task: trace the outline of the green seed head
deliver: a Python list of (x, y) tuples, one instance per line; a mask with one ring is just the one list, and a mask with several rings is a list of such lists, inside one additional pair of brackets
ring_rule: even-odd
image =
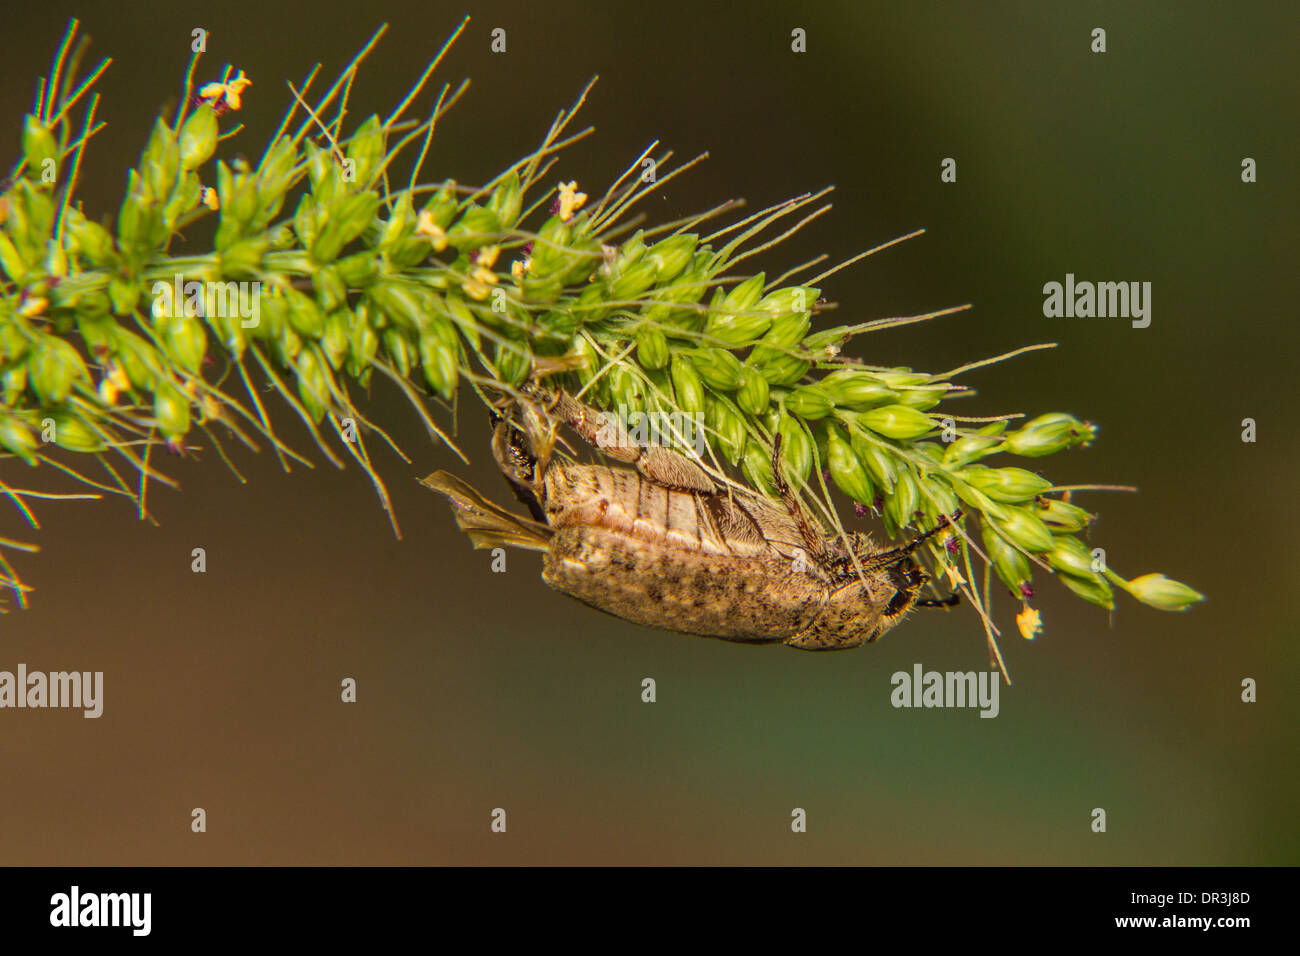
[(704, 388), (699, 374), (690, 358), (682, 352), (672, 357), (670, 369), (673, 387), (679, 409), (691, 413), (698, 413), (704, 411)]
[(1077, 577), (1095, 581), (1100, 579), (1092, 567), (1093, 561), (1091, 553), (1084, 543), (1072, 535), (1059, 535), (1054, 538), (1055, 546), (1045, 555), (1052, 566), (1063, 573)]
[(742, 369), (742, 380), (740, 388), (737, 394), (737, 403), (742, 410), (752, 416), (759, 416), (765, 413), (769, 407), (770, 395), (769, 386), (765, 378), (756, 370), (745, 365)]
[(956, 468), (994, 453), (1002, 443), (1001, 437), (976, 434), (964, 436), (949, 444), (944, 452), (944, 464), (952, 468)]
[(1036, 515), (1054, 532), (1075, 532), (1083, 530), (1089, 526), (1095, 517), (1084, 509), (1056, 498), (1038, 498), (1036, 505)]
[(833, 409), (832, 399), (819, 386), (803, 386), (795, 389), (786, 395), (784, 401), (785, 406), (788, 411), (808, 421), (816, 420), (826, 417)]
[(1021, 428), (1006, 435), (1005, 450), (1023, 457), (1040, 457), (1050, 455), (1070, 447), (1090, 444), (1095, 436), (1096, 426), (1081, 422), (1073, 416), (1063, 413), (1052, 413), (1034, 419)]
[(154, 395), (154, 411), (158, 426), (164, 437), (175, 440), (183, 437), (189, 429), (190, 419), (190, 405), (186, 396), (178, 389), (167, 382), (161, 382)]
[(21, 458), (30, 466), (35, 467), (38, 463), (34, 455), (37, 445), (37, 441), (30, 428), (16, 416), (10, 413), (2, 413), (0, 417), (0, 444), (12, 454)]
[(57, 445), (70, 451), (82, 453), (91, 453), (102, 451), (106, 446), (98, 434), (81, 418), (69, 413), (61, 412), (53, 414), (55, 425), (54, 434)]
[(819, 382), (819, 386), (837, 406), (857, 410), (863, 410), (895, 402), (899, 394), (884, 384), (882, 380), (868, 372), (847, 369), (832, 372)]
[(657, 269), (657, 281), (662, 284), (670, 282), (682, 273), (693, 257), (699, 237), (690, 233), (664, 239), (648, 250), (646, 254), (647, 260), (655, 264)]
[[(736, 300), (737, 293), (746, 292), (746, 286), (755, 280), (749, 280), (722, 298), (721, 302), (710, 308), (704, 329), (705, 335), (729, 345), (738, 347), (751, 344), (761, 337), (772, 325), (772, 315), (765, 311), (752, 308), (753, 302), (743, 310), (732, 308), (728, 303)], [(740, 296), (738, 300), (743, 301), (748, 296)], [(756, 279), (762, 279), (761, 273)]]
[(856, 417), (858, 422), (880, 435), (897, 440), (908, 440), (917, 438), (933, 429), (934, 425), (930, 418), (921, 412), (905, 406), (894, 404), (868, 410)]
[(736, 464), (743, 453), (746, 441), (744, 421), (739, 412), (727, 402), (710, 394), (705, 397), (705, 423), (711, 431), (711, 439), (731, 464)]
[(866, 467), (871, 476), (874, 485), (882, 489), (886, 497), (893, 494), (897, 473), (895, 458), (885, 452), (876, 442), (851, 431), (850, 436), (851, 445), (858, 458)]
[(1192, 604), (1205, 600), (1205, 596), (1183, 583), (1170, 579), (1159, 573), (1153, 573), (1138, 577), (1128, 582), (1129, 591), (1140, 601), (1160, 610), (1173, 611), (1182, 611), (1188, 609)]
[(26, 118), (23, 136), (23, 146), (26, 165), (24, 172), (27, 177), (39, 182), (45, 173), (47, 160), (52, 161), (57, 168), (59, 151), (58, 146), (50, 130), (35, 117), (29, 114)]
[(688, 352), (704, 382), (718, 391), (732, 392), (739, 388), (744, 377), (744, 367), (734, 354), (724, 349), (704, 348)]
[(1006, 518), (998, 521), (999, 529), (1013, 542), (1026, 551), (1035, 552), (1050, 551), (1054, 546), (1053, 536), (1044, 524), (1027, 509), (1022, 507), (1014, 507), (1006, 510)]
[(1068, 589), (1083, 599), (1108, 610), (1113, 609), (1114, 603), (1112, 590), (1104, 579), (1077, 577), (1072, 575), (1062, 574), (1059, 579)]
[(826, 427), (827, 451), (827, 461), (832, 480), (854, 502), (871, 503), (874, 499), (874, 491), (866, 469), (860, 461), (840, 427), (829, 422)]
[(995, 571), (999, 577), (1018, 598), (1021, 594), (1021, 586), (1031, 581), (1031, 566), (1028, 558), (993, 529), (989, 524), (985, 523), (982, 530), (982, 539)]
[(757, 305), (762, 294), (762, 289), (765, 282), (765, 273), (760, 273), (736, 286), (724, 296), (719, 306), (720, 311), (727, 313), (736, 313), (751, 310)]
[(959, 473), (964, 480), (994, 500), (1007, 503), (1027, 502), (1052, 486), (1051, 482), (1027, 470), (1015, 467), (993, 468), (976, 465), (967, 468)]
[(27, 365), (31, 387), (45, 405), (56, 405), (62, 403), (71, 393), (74, 383), (79, 380), (88, 380), (88, 374), (81, 356), (69, 342), (50, 335), (42, 335), (27, 358)]
[(661, 330), (649, 325), (644, 325), (637, 332), (636, 338), (637, 344), (637, 357), (640, 364), (649, 369), (663, 369), (668, 363), (670, 355), (668, 340)]
[(920, 508), (920, 488), (917, 476), (910, 468), (903, 467), (898, 470), (893, 495), (886, 500), (884, 510), (887, 525), (893, 535), (914, 521), (916, 513)]
[(801, 485), (807, 481), (812, 469), (813, 457), (813, 444), (806, 430), (795, 417), (787, 415), (781, 415), (775, 432), (782, 437), (781, 452), (781, 461), (783, 470), (790, 478), (792, 483)]
[(751, 440), (746, 443), (741, 463), (742, 472), (749, 486), (759, 490), (769, 496), (775, 496), (775, 490), (772, 478), (771, 455), (757, 442)]

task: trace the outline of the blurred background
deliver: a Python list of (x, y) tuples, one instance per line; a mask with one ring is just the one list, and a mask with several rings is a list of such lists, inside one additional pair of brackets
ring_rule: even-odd
[[(469, 396), (458, 426), (473, 467), (432, 445), (401, 398), (377, 386), (366, 407), (415, 459), (380, 458), (405, 536), (396, 541), (363, 473), (320, 466), (283, 475), (271, 455), (237, 452), (243, 487), (213, 454), (165, 464), (184, 491), (151, 490), (158, 527), (138, 521), (126, 501), (44, 503), (39, 555), (18, 556), (32, 606), (0, 619), (0, 669), (104, 671), (104, 717), (54, 710), (0, 711), (0, 864), (1296, 864), (1296, 800), (1296, 360), (1297, 243), (1295, 13), (1291, 4), (818, 3), (791, 4), (353, 3), (52, 3), (8, 9), (0, 98), (0, 161), (17, 157), (23, 115), (71, 14), (115, 62), (100, 86), (107, 129), (88, 148), (79, 194), (92, 218), (113, 215), (158, 109), (175, 107), (195, 27), (211, 31), (200, 81), (230, 61), (254, 79), (240, 118), (248, 128), (226, 147), (256, 160), (302, 77), (320, 59), (327, 83), (384, 19), (392, 25), (354, 87), (352, 118), (392, 109), (466, 11), (474, 17), (438, 77), (473, 80), (467, 96), (439, 126), (425, 176), (481, 183), (537, 144), (555, 113), (600, 73), (582, 118), (598, 132), (569, 151), (553, 172), (597, 195), (653, 139), (708, 162), (658, 191), (642, 208), (657, 223), (744, 196), (752, 209), (833, 183), (835, 211), (756, 263), (772, 277), (824, 250), (834, 262), (921, 226), (927, 233), (826, 280), (836, 322), (912, 314), (969, 302), (971, 311), (856, 341), (868, 361), (939, 371), (1039, 341), (1061, 346), (963, 377), (980, 391), (962, 413), (1069, 411), (1102, 426), (1095, 446), (1041, 462), (1054, 481), (1137, 484), (1141, 493), (1082, 496), (1103, 515), (1091, 538), (1126, 577), (1157, 570), (1201, 588), (1210, 600), (1185, 615), (1162, 614), (1119, 594), (1112, 617), (1038, 576), (1045, 632), (1031, 643), (1016, 635), (1010, 599), (996, 604), (1014, 686), (1002, 690), (1000, 715), (890, 707), (890, 675), (899, 669), (982, 670), (988, 658), (974, 611), (920, 612), (875, 647), (825, 656), (656, 633), (591, 611), (543, 586), (538, 556), (511, 552), (506, 574), (494, 574), (416, 477), (449, 467), (507, 501), (489, 460), (483, 417)], [(1070, 272), (1080, 279), (1152, 282), (1152, 322), (1044, 318), (1042, 286)], [(6, 480), (71, 491), (77, 486), (5, 462)], [(281, 432), (305, 452), (311, 443), (281, 407)], [(0, 512), (0, 535), (25, 537), (17, 511)], [(208, 833), (190, 833), (191, 808), (207, 810)], [(339, 702), (342, 678), (358, 681), (358, 703)], [(808, 833), (790, 833), (792, 808), (808, 811)], [(1090, 53), (1092, 28), (1106, 28), (1108, 53)], [(208, 573), (190, 572), (192, 548), (207, 549)], [(658, 703), (640, 702), (642, 678), (657, 680)], [(940, 182), (942, 158), (957, 159), (957, 183)], [(1241, 183), (1242, 158), (1256, 159), (1259, 182)], [(508, 811), (508, 833), (489, 832), (495, 807)], [(1258, 443), (1241, 442), (1244, 417), (1258, 420)], [(1258, 681), (1258, 703), (1240, 702), (1245, 677)], [(507, 53), (489, 52), (495, 27), (507, 30)], [(1108, 811), (1108, 832), (1090, 832), (1095, 807)], [(793, 28), (806, 30), (807, 53), (790, 52)]]

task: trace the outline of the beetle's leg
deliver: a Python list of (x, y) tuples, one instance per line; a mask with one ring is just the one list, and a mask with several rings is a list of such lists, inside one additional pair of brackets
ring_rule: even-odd
[(545, 521), (545, 513), (538, 499), (537, 487), (540, 477), (537, 460), (527, 446), (524, 435), (515, 424), (508, 419), (498, 415), (493, 415), (494, 425), (491, 445), (494, 458), (503, 476), (511, 487), (516, 497), (538, 521)]
[(669, 489), (707, 493), (715, 493), (719, 488), (701, 467), (681, 454), (659, 445), (642, 446), (632, 439), (617, 415), (597, 410), (559, 391), (549, 391), (536, 386), (525, 386), (524, 394), (550, 417), (568, 425), (585, 441), (612, 459), (634, 465), (644, 477)]
[(545, 521), (545, 513), (540, 501), (540, 485), (545, 462), (539, 461), (533, 439), (515, 419), (519, 414), (519, 405), (508, 398), (489, 408), (489, 419), (493, 429), (491, 448), (495, 462), (517, 498), (538, 521)]
[(782, 437), (779, 433), (774, 436), (772, 462), (773, 475), (776, 489), (791, 517), (795, 521), (811, 555), (821, 556), (825, 548), (825, 536), (818, 534), (810, 525), (806, 511), (802, 507), (780, 471)]
[(946, 598), (940, 599), (925, 599), (916, 601), (915, 607), (952, 607), (958, 605), (961, 599), (960, 591), (955, 591)]

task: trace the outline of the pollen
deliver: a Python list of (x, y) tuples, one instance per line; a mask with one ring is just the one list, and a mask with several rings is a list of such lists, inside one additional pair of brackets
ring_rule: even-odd
[(25, 299), (19, 310), (19, 315), (30, 318), (44, 314), (49, 304), (46, 298), (38, 296), (33, 296)]
[(227, 82), (215, 82), (207, 84), (200, 88), (199, 95), (201, 99), (213, 99), (213, 105), (232, 110), (239, 110), (242, 105), (242, 92), (253, 83), (241, 69), (236, 78)]
[(200, 402), (200, 408), (203, 422), (217, 420), (221, 419), (222, 409), (220, 404), (211, 394), (205, 394)]
[(216, 211), (220, 208), (218, 195), (215, 189), (210, 187), (201, 187), (200, 197), (202, 204), (211, 210)]
[(559, 195), (558, 199), (559, 207), (558, 214), (562, 222), (568, 222), (576, 211), (582, 208), (588, 198), (586, 193), (577, 192), (577, 184), (575, 180), (566, 184), (562, 182), (559, 186)]
[(105, 376), (100, 382), (98, 388), (98, 394), (102, 402), (106, 405), (115, 405), (120, 390), (117, 385), (113, 380), (111, 376)]
[(1017, 616), (1016, 621), (1021, 634), (1026, 640), (1033, 640), (1043, 629), (1040, 612), (1025, 604), (1022, 612)]
[(130, 389), (131, 383), (123, 367), (119, 364), (113, 363), (108, 372), (108, 378), (120, 391)]
[(430, 238), (433, 250), (441, 253), (448, 245), (446, 233), (435, 221), (432, 212), (428, 210), (422, 210), (418, 215), (415, 233)]

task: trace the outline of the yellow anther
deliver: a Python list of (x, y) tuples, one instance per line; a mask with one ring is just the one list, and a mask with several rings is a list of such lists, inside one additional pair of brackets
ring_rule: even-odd
[(252, 82), (241, 69), (236, 78), (227, 82), (215, 82), (204, 85), (199, 91), (199, 96), (203, 99), (214, 99), (214, 105), (218, 105), (223, 101), (226, 108), (233, 110), (240, 110), (242, 103), (242, 93)]
[(448, 241), (445, 231), (437, 225), (430, 210), (422, 210), (418, 215), (415, 233), (430, 238), (433, 250), (441, 253), (447, 247)]
[(1028, 640), (1032, 640), (1043, 628), (1040, 612), (1025, 604), (1023, 611), (1016, 617), (1016, 622), (1022, 636)]
[(562, 222), (568, 222), (576, 211), (582, 208), (587, 198), (587, 194), (578, 192), (576, 180), (566, 184), (562, 182), (559, 186), (559, 216)]
[(19, 310), (19, 314), (24, 317), (33, 317), (41, 315), (45, 312), (49, 304), (46, 298), (38, 296), (33, 296), (25, 300)]

